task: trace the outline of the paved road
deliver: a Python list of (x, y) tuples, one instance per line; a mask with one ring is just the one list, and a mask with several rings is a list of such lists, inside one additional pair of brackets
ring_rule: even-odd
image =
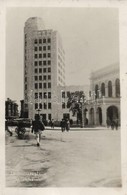
[(108, 130), (99, 130), (76, 131), (64, 132), (52, 130), (45, 130), (43, 134), (40, 147), (36, 147), (36, 142), (34, 134), (33, 134), (28, 131), (24, 140), (18, 140), (15, 133), (11, 138), (6, 133), (6, 185), (9, 187), (121, 187), (120, 158), (120, 130), (116, 131)]

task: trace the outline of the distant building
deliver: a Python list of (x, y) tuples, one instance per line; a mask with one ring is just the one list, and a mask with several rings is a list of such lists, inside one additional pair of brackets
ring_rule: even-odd
[(89, 121), (89, 125), (102, 125), (106, 126), (107, 119), (108, 120), (113, 121), (114, 119), (118, 119), (120, 125), (120, 73), (119, 66), (118, 64), (114, 64), (101, 69), (97, 71), (95, 71), (91, 73), (90, 82), (91, 82), (90, 85), (89, 100), (86, 105), (88, 121)]
[(61, 37), (57, 31), (49, 30), (45, 29), (44, 24), (41, 18), (33, 17), (27, 20), (25, 24), (24, 33), (24, 110), (26, 114), (27, 112), (29, 118), (33, 119), (36, 114), (41, 114), (45, 120), (49, 120), (53, 117), (55, 119), (57, 103), (56, 102), (57, 86), (65, 86), (65, 55), (62, 43)]
[(19, 116), (18, 109), (18, 104), (14, 101), (8, 98), (7, 99), (5, 102), (5, 117), (6, 119), (13, 118), (17, 118)]
[(58, 101), (56, 109), (57, 109), (56, 112), (56, 118), (58, 121), (62, 119), (63, 118), (68, 118), (74, 120), (72, 121), (76, 121), (77, 119), (77, 115), (73, 116), (72, 111), (71, 113), (70, 108), (67, 103), (68, 103), (69, 95), (72, 93), (79, 92), (83, 92), (86, 97), (87, 100), (88, 96), (89, 87), (88, 85), (82, 86), (72, 86), (74, 85), (70, 86), (58, 87), (57, 95), (58, 97)]

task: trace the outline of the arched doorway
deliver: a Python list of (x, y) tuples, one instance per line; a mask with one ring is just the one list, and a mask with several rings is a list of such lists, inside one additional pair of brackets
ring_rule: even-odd
[(101, 107), (98, 107), (97, 110), (97, 123), (98, 125), (102, 125), (102, 111)]
[(90, 123), (88, 124), (93, 125), (94, 125), (94, 108), (91, 108), (90, 111), (90, 115), (89, 120), (90, 118)]
[(107, 108), (107, 119), (109, 119), (111, 121), (115, 120), (113, 119), (118, 119), (118, 108), (115, 106), (111, 106)]

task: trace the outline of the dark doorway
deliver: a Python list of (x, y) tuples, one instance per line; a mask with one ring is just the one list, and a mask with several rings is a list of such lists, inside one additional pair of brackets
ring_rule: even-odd
[(108, 106), (107, 113), (107, 119), (109, 119), (111, 121), (115, 120), (113, 119), (118, 119), (118, 108), (115, 106), (110, 106), (109, 108)]

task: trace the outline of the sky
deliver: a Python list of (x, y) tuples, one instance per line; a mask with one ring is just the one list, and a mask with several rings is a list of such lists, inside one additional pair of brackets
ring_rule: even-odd
[(46, 29), (50, 29), (57, 30), (60, 34), (62, 39), (63, 45), (65, 51), (66, 67), (66, 85), (84, 85), (89, 84), (90, 72), (110, 65), (119, 63), (119, 15), (117, 8), (88, 8), (84, 7), (80, 8), (58, 8), (50, 7), (52, 8), (36, 7), (27, 8), (23, 7), (17, 8), (12, 7), (7, 9), (6, 18), (6, 98), (8, 97), (19, 102), (23, 97), (23, 84), (24, 54), (24, 25), (26, 21), (29, 17), (40, 17), (43, 19)]

